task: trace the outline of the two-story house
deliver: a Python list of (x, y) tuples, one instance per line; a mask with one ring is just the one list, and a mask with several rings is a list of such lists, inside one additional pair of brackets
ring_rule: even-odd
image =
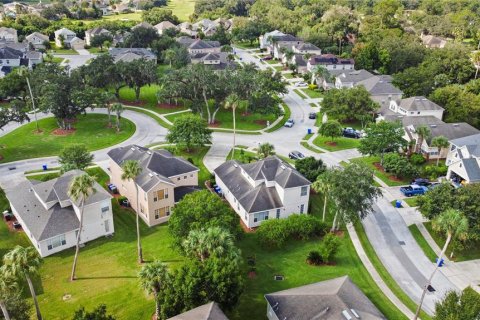
[(76, 49), (83, 49), (85, 44), (84, 40), (81, 39), (76, 36), (76, 33), (66, 28), (62, 28), (54, 32), (55, 36), (55, 45), (59, 48), (63, 48), (63, 47), (67, 48)]
[(183, 36), (176, 39), (177, 42), (186, 48), (190, 55), (198, 54), (201, 53), (205, 54), (210, 53), (221, 53), (221, 44), (217, 41), (213, 41), (197, 39), (193, 39)]
[(370, 93), (372, 100), (378, 103), (381, 107), (388, 106), (392, 100), (399, 100), (402, 98), (403, 92), (399, 89), (395, 87), (392, 83), (393, 78), (389, 75), (377, 75), (358, 82), (357, 81), (356, 86), (364, 86), (366, 90)]
[(45, 49), (45, 43), (50, 41), (49, 40), (49, 36), (42, 34), (38, 32), (34, 32), (30, 34), (25, 38), (25, 39), (28, 44), (30, 45), (35, 49)]
[[(79, 202), (72, 199), (68, 194), (69, 187), (74, 177), (85, 173), (79, 170), (72, 170), (55, 179), (44, 182), (26, 180), (5, 190), (13, 214), (39, 253), (43, 257), (59, 252), (76, 245), (77, 236), (79, 231), (81, 207)], [(96, 182), (94, 186), (96, 191), (84, 201), (83, 226), (80, 240), (82, 244), (100, 237), (113, 234), (114, 228), (111, 199), (111, 195)]]
[(260, 49), (265, 50), (266, 50), (270, 53), (272, 51), (273, 51), (272, 45), (273, 43), (272, 38), (278, 36), (283, 36), (286, 34), (278, 30), (273, 30), (275, 31), (268, 32), (263, 35), (259, 35), (259, 43)]
[(300, 214), (307, 213), (308, 209), (310, 188), (311, 183), (296, 170), (276, 156), (271, 156), (254, 163), (242, 164), (234, 160), (225, 162), (214, 170), (217, 184), (220, 188), (225, 198), (240, 217), (243, 223), (249, 228), (258, 227), (263, 220), (285, 218), (295, 213)]
[(271, 46), (267, 47), (267, 52), (277, 59), (283, 59), (284, 55), (284, 50), (292, 50), (293, 47), (302, 45), (305, 42), (301, 39), (289, 34), (284, 34), (286, 35), (271, 36), (271, 40), (272, 44)]
[(4, 27), (0, 27), (0, 42), (3, 43), (16, 43), (18, 42), (17, 31), (16, 29)]
[(89, 46), (90, 46), (92, 41), (94, 37), (101, 35), (110, 36), (112, 36), (112, 33), (110, 31), (100, 27), (96, 27), (96, 28), (89, 29), (85, 31), (85, 44)]
[(115, 63), (122, 61), (123, 62), (130, 62), (136, 60), (143, 59), (147, 61), (157, 61), (157, 57), (150, 49), (142, 48), (110, 48), (108, 53), (111, 55)]
[(169, 29), (178, 30), (177, 26), (171, 22), (169, 21), (162, 21), (154, 26), (154, 27), (157, 31), (159, 35), (163, 35), (164, 32)]
[[(113, 149), (108, 152), (110, 159), (109, 166), (112, 183), (118, 187), (119, 193), (128, 198), (134, 210), (139, 210), (139, 215), (149, 227), (164, 222), (168, 220), (174, 206), (183, 196), (198, 189), (198, 175), (199, 169), (183, 158), (176, 157), (166, 150), (152, 150), (134, 145)], [(122, 180), (123, 169), (122, 168), (123, 163), (128, 160), (133, 160), (138, 162), (142, 169), (141, 173), (134, 181), (130, 180)], [(137, 201), (137, 189), (138, 191), (138, 204)]]
[(337, 71), (333, 70), (329, 73), (336, 79), (334, 79), (335, 85), (334, 83), (335, 88), (339, 89), (346, 88), (353, 88), (356, 84), (370, 78), (375, 76), (367, 70), (362, 69), (360, 70), (345, 70)]
[(332, 54), (323, 54), (321, 55), (317, 55), (313, 56), (308, 60), (307, 67), (308, 71), (311, 72), (314, 70), (317, 65), (323, 66), (328, 70), (354, 70), (354, 63), (355, 63), (353, 59), (348, 59), (340, 58)]
[(450, 147), (445, 164), (448, 166), (447, 179), (451, 180), (455, 184), (460, 185), (466, 183), (476, 183), (480, 182), (480, 133), (457, 139), (450, 140)]
[(435, 103), (428, 99), (422, 96), (416, 96), (414, 97), (406, 98), (399, 101), (395, 100), (391, 100), (388, 109), (387, 113), (391, 113), (406, 116), (432, 116), (437, 118), (441, 120), (443, 118), (443, 114), (444, 108)]

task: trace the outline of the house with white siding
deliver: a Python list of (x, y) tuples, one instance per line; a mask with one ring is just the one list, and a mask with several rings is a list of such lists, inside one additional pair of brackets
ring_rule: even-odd
[(454, 184), (459, 185), (469, 183), (480, 183), (480, 133), (467, 136), (462, 138), (450, 140), (450, 146), (445, 164), (448, 166), (447, 179), (452, 181)]

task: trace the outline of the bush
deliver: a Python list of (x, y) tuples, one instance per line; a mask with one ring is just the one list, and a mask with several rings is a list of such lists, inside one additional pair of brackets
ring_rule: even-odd
[(416, 167), (409, 162), (407, 158), (397, 153), (388, 153), (384, 155), (383, 166), (386, 172), (389, 172), (393, 174), (398, 177), (411, 177), (417, 175), (418, 171)]
[(296, 239), (307, 240), (315, 236), (320, 236), (325, 234), (327, 227), (320, 219), (310, 215), (300, 215), (294, 214), (285, 219), (273, 219), (262, 222), (257, 231), (257, 234), (261, 243), (273, 247), (282, 247), (288, 239), (292, 238)]
[(127, 200), (127, 197), (123, 196), (121, 196), (117, 198), (118, 204), (120, 204), (123, 202), (121, 201)]
[(341, 244), (340, 240), (339, 239), (336, 235), (332, 233), (328, 233), (323, 239), (321, 243), (320, 250), (320, 254), (322, 258), (322, 260), (326, 263), (330, 262), (335, 256)]
[(308, 87), (310, 90), (315, 90), (319, 87), (315, 84), (309, 84)]
[(319, 265), (323, 262), (321, 254), (317, 251), (310, 251), (308, 255), (307, 256), (307, 262), (312, 265)]
[(441, 176), (445, 176), (447, 174), (448, 168), (446, 165), (441, 165), (437, 166), (433, 165), (428, 165), (427, 167), (426, 165), (422, 172), (422, 176), (428, 177), (430, 180), (434, 180)]
[(423, 156), (423, 155), (416, 153), (415, 153), (410, 156), (410, 162), (414, 165), (420, 165), (426, 162), (426, 160)]

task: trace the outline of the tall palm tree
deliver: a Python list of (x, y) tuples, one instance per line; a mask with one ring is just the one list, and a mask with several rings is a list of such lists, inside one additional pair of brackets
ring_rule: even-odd
[(29, 79), (29, 71), (27, 67), (23, 66), (18, 69), (18, 73), (20, 76), (24, 76), (26, 80), (30, 95), (32, 104), (32, 110), (33, 110), (36, 127), (36, 132), (40, 132), (40, 130), (38, 122), (34, 98)]
[(441, 260), (446, 251), (449, 244), (452, 240), (457, 239), (466, 239), (468, 235), (468, 220), (463, 213), (457, 210), (453, 209), (449, 209), (443, 212), (432, 221), (432, 225), (434, 229), (438, 232), (442, 232), (446, 234), (447, 238), (438, 258), (436, 266), (434, 270), (428, 280), (425, 286), (421, 297), (420, 302), (415, 314), (414, 319), (415, 320), (417, 319), (420, 313), (421, 309), (428, 287), (431, 283), (432, 280), (440, 265)]
[(317, 177), (316, 181), (312, 184), (312, 188), (317, 192), (319, 192), (323, 193), (324, 197), (324, 205), (323, 210), (322, 221), (325, 221), (326, 217), (327, 205), (329, 192), (331, 188), (331, 181), (329, 172), (328, 170), (324, 172), (324, 173)]
[(312, 85), (315, 84), (315, 80), (316, 78), (320, 78), (326, 80), (327, 80), (330, 78), (330, 74), (327, 69), (323, 66), (322, 65), (318, 65), (312, 70), (312, 74), (311, 83)]
[(121, 114), (123, 113), (124, 109), (123, 105), (120, 103), (116, 103), (112, 105), (112, 111), (115, 112), (116, 116), (116, 126), (117, 132), (120, 132), (120, 122)]
[(170, 68), (172, 67), (172, 63), (175, 59), (176, 55), (176, 51), (173, 49), (166, 49), (164, 53), (164, 58), (169, 64)]
[(477, 79), (478, 74), (480, 67), (480, 51), (478, 50), (476, 51), (475, 51), (471, 54), (471, 58), (474, 65), (476, 69), (475, 75), (475, 79)]
[(134, 180), (142, 173), (142, 169), (137, 161), (133, 160), (128, 160), (123, 163), (122, 168), (123, 172), (121, 178), (123, 180), (133, 181), (135, 187), (136, 197), (136, 222), (137, 240), (138, 262), (143, 264), (143, 256), (140, 236), (139, 217), (139, 203), (138, 186)]
[(17, 278), (25, 277), (35, 306), (37, 320), (41, 320), (42, 318), (36, 294), (31, 277), (38, 274), (39, 268), (42, 260), (35, 248), (31, 247), (25, 248), (21, 246), (16, 246), (16, 247), (3, 256), (3, 260), (7, 273)]
[(187, 255), (187, 256), (197, 258), (202, 263), (211, 256), (222, 257), (236, 257), (238, 252), (235, 248), (234, 238), (231, 233), (219, 227), (212, 227), (205, 230), (192, 230), (182, 244), (182, 248)]
[(87, 174), (83, 174), (75, 177), (70, 183), (68, 191), (68, 195), (76, 202), (80, 202), (80, 221), (79, 228), (77, 236), (75, 253), (70, 280), (73, 281), (75, 280), (75, 274), (79, 251), (82, 231), (83, 230), (84, 208), (85, 201), (93, 194), (96, 193), (96, 189), (94, 187), (95, 181), (94, 177)]
[(232, 155), (232, 159), (234, 158), (236, 141), (236, 110), (240, 103), (240, 99), (238, 95), (236, 93), (232, 93), (226, 98), (225, 103), (224, 105), (226, 109), (232, 109), (233, 121), (233, 142)]
[(156, 307), (155, 312), (156, 319), (160, 319), (160, 306), (158, 300), (158, 295), (161, 289), (164, 285), (170, 281), (170, 275), (165, 264), (158, 260), (156, 260), (143, 266), (139, 274), (140, 279), (141, 287), (149, 293), (154, 295)]
[(442, 149), (448, 148), (449, 146), (449, 142), (447, 138), (443, 136), (438, 136), (433, 138), (431, 144), (433, 147), (437, 147), (438, 151), (438, 155), (436, 163), (437, 167), (439, 165), (439, 161)]
[(267, 142), (260, 144), (258, 148), (257, 153), (262, 159), (274, 154), (275, 153), (275, 149), (274, 145)]
[(17, 284), (12, 276), (8, 274), (8, 271), (5, 265), (0, 268), (0, 308), (2, 311), (5, 320), (10, 320), (10, 316), (7, 309), (5, 301), (7, 299), (17, 292), (18, 292), (18, 288)]
[(426, 126), (424, 125), (420, 125), (422, 126), (417, 127), (415, 131), (418, 136), (418, 138), (415, 152), (417, 153), (421, 153), (421, 150), (424, 140), (429, 138), (431, 135), (430, 129)]

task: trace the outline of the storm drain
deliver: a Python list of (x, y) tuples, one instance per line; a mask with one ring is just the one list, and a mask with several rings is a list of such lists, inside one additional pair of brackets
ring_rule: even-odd
[(428, 285), (427, 290), (430, 292), (435, 292), (436, 290), (430, 285)]
[(404, 245), (406, 244), (405, 241), (399, 241), (399, 244), (403, 246)]
[(274, 278), (274, 280), (278, 281), (282, 281), (284, 280), (284, 276), (282, 275), (275, 275)]

